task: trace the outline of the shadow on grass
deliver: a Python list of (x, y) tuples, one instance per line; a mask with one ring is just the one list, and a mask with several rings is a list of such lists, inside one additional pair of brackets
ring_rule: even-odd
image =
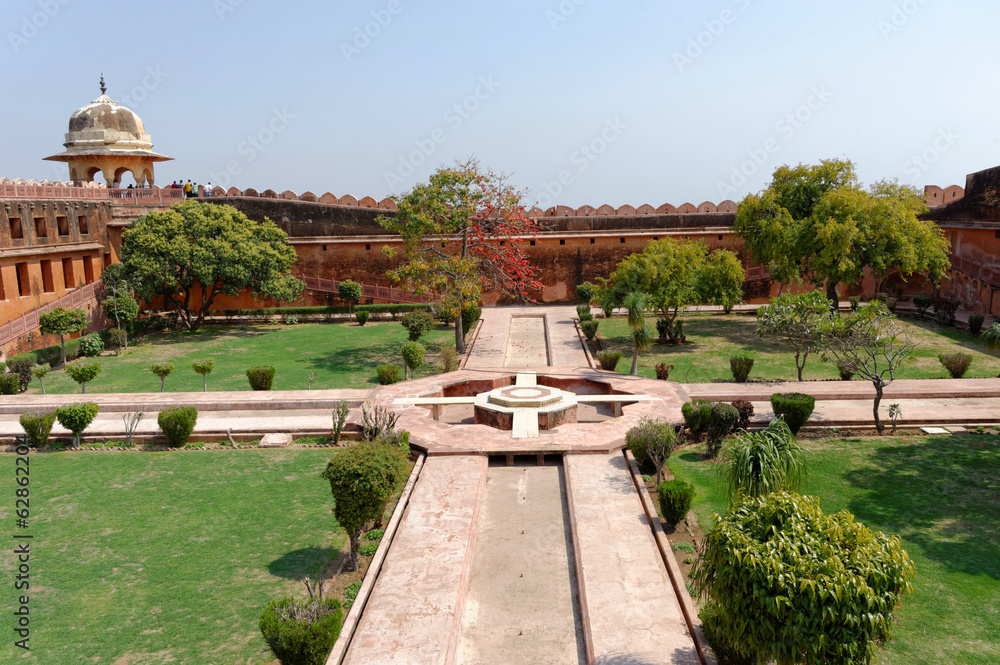
[(843, 476), (853, 486), (865, 491), (849, 502), (848, 508), (863, 522), (872, 528), (902, 535), (907, 542), (919, 546), (926, 556), (953, 571), (1000, 579), (1000, 517), (1000, 447), (995, 436), (967, 436), (963, 437), (935, 437), (918, 444), (886, 445), (876, 449), (869, 459), (876, 466), (850, 471)]
[(268, 571), (275, 576), (292, 580), (300, 580), (307, 576), (316, 576), (322, 565), (336, 557), (338, 553), (330, 548), (310, 547), (296, 550), (285, 554), (268, 564)]

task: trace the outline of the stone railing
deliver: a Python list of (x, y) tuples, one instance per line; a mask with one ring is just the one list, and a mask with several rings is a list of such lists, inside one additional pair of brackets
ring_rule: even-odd
[(57, 307), (74, 308), (88, 303), (97, 299), (103, 291), (101, 279), (89, 284), (68, 293), (56, 300), (24, 314), (0, 326), (0, 346), (39, 328), (39, 316)]
[(1000, 287), (1000, 269), (993, 266), (982, 264), (971, 259), (953, 254), (950, 258), (952, 269), (967, 274), (993, 286)]
[[(362, 297), (401, 303), (432, 303), (434, 299), (426, 295), (418, 295), (410, 291), (387, 286), (371, 285), (362, 284)], [(339, 280), (326, 279), (301, 275), (295, 275), (295, 277), (305, 283), (308, 290), (330, 293), (338, 293)]]
[(38, 184), (0, 183), (0, 198), (49, 199), (73, 199), (96, 200), (107, 200), (109, 197), (107, 189), (102, 187), (79, 187), (65, 184), (61, 183)]
[(150, 205), (171, 205), (183, 199), (184, 192), (180, 189), (163, 188), (113, 189), (106, 190), (113, 203), (117, 205), (133, 205), (137, 206)]

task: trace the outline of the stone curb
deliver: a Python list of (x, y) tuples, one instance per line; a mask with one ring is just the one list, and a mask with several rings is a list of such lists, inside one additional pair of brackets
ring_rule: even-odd
[(571, 475), (568, 471), (565, 454), (562, 461), (566, 492), (566, 503), (568, 511), (569, 523), (574, 556), (574, 566), (577, 583), (581, 621), (581, 625), (583, 632), (586, 661), (588, 665), (595, 664), (595, 657), (592, 628), (590, 620), (589, 607), (584, 581), (583, 566), (580, 541), (577, 525), (577, 518), (574, 505)]

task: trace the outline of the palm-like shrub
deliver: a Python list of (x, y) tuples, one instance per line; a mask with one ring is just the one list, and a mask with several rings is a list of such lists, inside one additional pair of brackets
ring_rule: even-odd
[(803, 450), (799, 445), (787, 424), (779, 418), (772, 421), (764, 431), (745, 432), (724, 448), (718, 473), (727, 490), (727, 495), (731, 504), (740, 495), (756, 498), (775, 491), (786, 490), (793, 491), (799, 489), (806, 479), (807, 473)]
[(626, 297), (623, 304), (626, 310), (628, 325), (632, 331), (633, 343), (633, 354), (630, 375), (636, 376), (638, 372), (638, 360), (639, 352), (649, 348), (652, 343), (652, 335), (645, 322), (644, 313), (646, 303), (644, 294), (640, 292), (631, 292)]

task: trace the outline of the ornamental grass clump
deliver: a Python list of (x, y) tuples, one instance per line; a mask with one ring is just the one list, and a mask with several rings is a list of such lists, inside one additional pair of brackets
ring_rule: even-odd
[(942, 354), (938, 354), (939, 361), (947, 370), (953, 379), (962, 378), (968, 370), (973, 359), (971, 354), (960, 353)]
[(56, 411), (56, 417), (61, 426), (73, 433), (72, 447), (79, 448), (82, 432), (89, 426), (96, 416), (99, 410), (98, 404), (90, 402), (65, 405), (58, 407)]
[(252, 367), (246, 370), (247, 377), (252, 390), (257, 391), (266, 391), (271, 390), (273, 380), (275, 373), (275, 368), (270, 366), (260, 366), (256, 367)]
[(27, 437), (30, 446), (38, 448), (43, 447), (47, 444), (56, 416), (56, 410), (37, 410), (22, 413), (19, 418), (19, 422)]
[(171, 446), (177, 448), (183, 446), (191, 435), (197, 422), (198, 414), (197, 409), (193, 406), (174, 406), (165, 409), (158, 414), (157, 422)]
[(324, 664), (340, 634), (343, 621), (343, 610), (339, 600), (322, 598), (322, 584), (320, 581), (318, 597), (310, 588), (310, 600), (301, 602), (290, 597), (271, 602), (259, 618), (259, 628), (272, 652), (282, 665), (320, 665)]
[(807, 474), (804, 452), (785, 422), (780, 418), (772, 421), (765, 430), (743, 433), (724, 448), (717, 474), (726, 488), (728, 499), (731, 505), (741, 496), (756, 498), (780, 490), (796, 491), (804, 484)]
[(775, 416), (782, 418), (790, 429), (793, 435), (797, 435), (798, 431), (808, 420), (814, 409), (816, 399), (811, 396), (800, 393), (776, 393), (771, 395), (770, 399)]

